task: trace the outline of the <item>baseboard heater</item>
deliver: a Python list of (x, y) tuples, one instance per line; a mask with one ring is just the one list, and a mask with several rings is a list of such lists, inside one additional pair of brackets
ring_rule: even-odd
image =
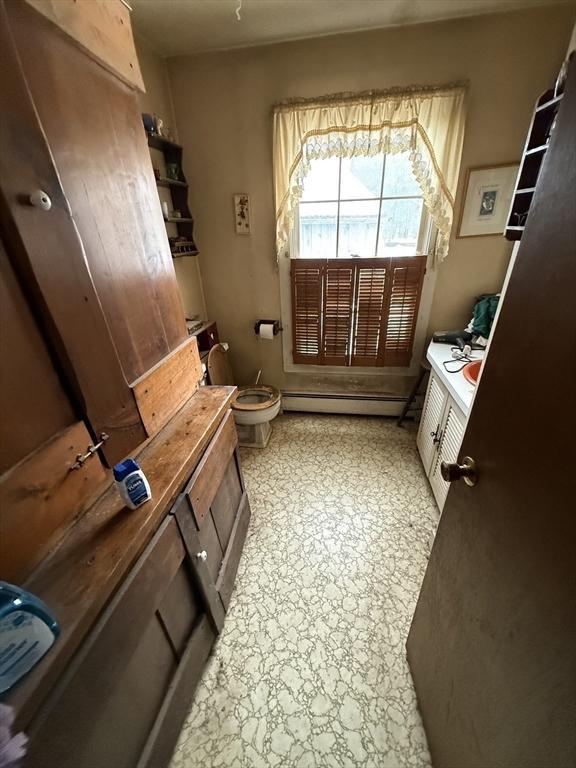
[(282, 391), (282, 407), (284, 411), (291, 411), (340, 414), (360, 415), (399, 416), (406, 401), (405, 397), (385, 395), (354, 393), (329, 393)]

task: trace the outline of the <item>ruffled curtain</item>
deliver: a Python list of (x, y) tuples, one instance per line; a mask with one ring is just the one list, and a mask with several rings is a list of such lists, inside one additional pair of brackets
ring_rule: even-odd
[(274, 107), (274, 135), (273, 139), (277, 250), (279, 255), (286, 252), (295, 210), (302, 194), (304, 180), (312, 160), (320, 158), (365, 156), (380, 153), (408, 152), (415, 177), (422, 191), (424, 203), (438, 230), (435, 248), (436, 261), (441, 261), (446, 257), (453, 218), (453, 212), (464, 134), (466, 84), (457, 84), (441, 87), (398, 89), (358, 94), (339, 94), (319, 99), (282, 102)]

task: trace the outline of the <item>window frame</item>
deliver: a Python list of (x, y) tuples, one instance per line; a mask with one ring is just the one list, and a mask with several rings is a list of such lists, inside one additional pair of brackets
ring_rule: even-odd
[[(335, 256), (327, 258), (350, 258), (338, 256), (339, 239), (340, 207), (342, 203), (353, 202), (379, 202), (379, 207), (376, 233), (375, 254), (363, 256), (357, 258), (385, 258), (395, 254), (377, 255), (380, 233), (380, 227), (382, 207), (383, 202), (389, 200), (416, 199), (422, 199), (422, 211), (415, 253), (410, 255), (428, 255), (432, 239), (436, 234), (431, 217), (424, 203), (422, 195), (401, 195), (395, 196), (383, 195), (384, 183), (386, 171), (386, 160), (387, 154), (383, 152), (384, 156), (383, 169), (380, 188), (380, 193), (379, 197), (346, 199), (341, 199), (341, 165), (344, 158), (339, 158), (338, 199), (328, 199), (304, 201), (299, 201), (294, 210), (293, 225), (290, 237), (289, 253), (292, 258), (308, 258), (300, 256), (300, 204), (329, 203), (337, 203), (336, 238)], [(324, 258), (320, 256), (314, 256), (310, 258)]]
[[(426, 271), (422, 287), (410, 366), (340, 366), (294, 363), (292, 356), (293, 342), (292, 317), (292, 289), (290, 269), (291, 258), (307, 258), (299, 256), (299, 236), (300, 228), (298, 204), (295, 208), (287, 253), (279, 257), (278, 266), (280, 289), (281, 321), (283, 330), (282, 341), (283, 369), (285, 373), (294, 373), (317, 376), (336, 375), (344, 377), (355, 376), (365, 377), (379, 375), (399, 377), (412, 377), (418, 374), (420, 367), (420, 361), (423, 357), (437, 276), (437, 270), (432, 255), (437, 235), (437, 230), (425, 205), (423, 207), (416, 251), (413, 255), (426, 256)], [(333, 259), (337, 261), (339, 256), (335, 255)], [(387, 198), (372, 198), (378, 200)]]

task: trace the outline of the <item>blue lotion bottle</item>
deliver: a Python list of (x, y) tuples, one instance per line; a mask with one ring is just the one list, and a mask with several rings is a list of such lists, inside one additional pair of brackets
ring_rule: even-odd
[(58, 623), (47, 607), (41, 600), (30, 593), (16, 586), (0, 581), (0, 695), (12, 688), (45, 654), (53, 645), (60, 631)]
[(135, 509), (152, 498), (150, 486), (147, 479), (138, 464), (134, 459), (129, 458), (113, 467), (113, 473), (116, 483), (116, 485), (123, 500), (130, 509)]

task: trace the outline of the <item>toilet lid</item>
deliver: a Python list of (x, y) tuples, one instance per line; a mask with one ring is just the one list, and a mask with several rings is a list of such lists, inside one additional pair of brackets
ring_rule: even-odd
[(274, 406), (279, 400), (281, 395), (279, 391), (273, 387), (265, 386), (244, 386), (239, 388), (235, 399), (232, 404), (233, 410), (242, 410), (247, 411), (262, 410)]
[(232, 372), (228, 358), (228, 354), (222, 344), (217, 344), (210, 349), (207, 365), (211, 384), (216, 385), (223, 385), (234, 386), (235, 383), (233, 377)]

